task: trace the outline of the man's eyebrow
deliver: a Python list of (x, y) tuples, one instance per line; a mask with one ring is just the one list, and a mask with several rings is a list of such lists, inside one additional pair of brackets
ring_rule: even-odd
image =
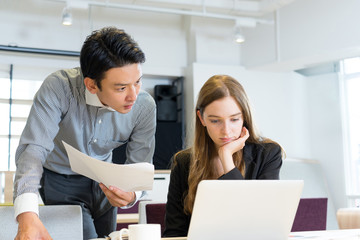
[[(128, 83), (116, 83), (113, 85), (118, 86), (125, 86), (130, 84)], [(137, 81), (141, 80), (143, 76), (141, 76)]]
[[(208, 117), (209, 117), (212, 118), (210, 117), (215, 118), (222, 118), (220, 116), (214, 115), (208, 115)], [(229, 116), (232, 117), (237, 116), (243, 114), (240, 112), (238, 113), (236, 113)]]

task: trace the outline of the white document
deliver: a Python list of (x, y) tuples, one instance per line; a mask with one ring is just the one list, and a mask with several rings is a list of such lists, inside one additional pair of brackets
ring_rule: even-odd
[(119, 164), (115, 164), (99, 160), (91, 157), (79, 151), (63, 141), (70, 162), (71, 170), (85, 176), (97, 182), (102, 183), (108, 187), (110, 186), (114, 186), (124, 191), (139, 191), (152, 190), (154, 178), (154, 165), (149, 163)]

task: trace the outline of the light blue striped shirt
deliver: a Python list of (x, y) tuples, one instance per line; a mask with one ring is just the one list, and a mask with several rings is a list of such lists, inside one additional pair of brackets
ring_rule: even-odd
[(113, 149), (127, 143), (126, 158), (126, 163), (152, 162), (155, 145), (156, 115), (156, 105), (152, 97), (146, 91), (140, 91), (136, 101), (131, 111), (125, 114), (114, 111), (102, 105), (96, 95), (88, 92), (83, 81), (83, 77), (79, 68), (60, 70), (47, 77), (34, 97), (34, 101), (15, 156), (17, 166), (14, 187), (14, 193), (15, 205), (22, 205), (17, 203), (16, 198), (24, 193), (33, 193), (37, 196), (44, 167), (52, 171), (63, 174), (77, 174), (71, 171), (68, 158), (62, 141), (66, 142), (87, 155), (104, 161), (111, 162)]

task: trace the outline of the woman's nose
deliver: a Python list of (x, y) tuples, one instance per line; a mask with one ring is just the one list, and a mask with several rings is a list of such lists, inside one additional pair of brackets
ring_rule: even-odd
[(222, 130), (224, 134), (228, 134), (230, 130), (230, 127), (228, 123), (226, 122), (224, 122), (222, 129)]

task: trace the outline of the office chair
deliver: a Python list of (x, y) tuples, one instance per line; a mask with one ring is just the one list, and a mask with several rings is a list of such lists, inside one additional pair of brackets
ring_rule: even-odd
[[(39, 216), (44, 225), (48, 231), (51, 237), (55, 240), (78, 240), (83, 239), (83, 233), (82, 212), (81, 207), (77, 205), (48, 205), (46, 206), (39, 206)], [(0, 232), (0, 239), (5, 240), (14, 239), (17, 233), (18, 225), (14, 218), (14, 206), (0, 206), (0, 225), (2, 230)]]
[(338, 209), (337, 214), (337, 218), (338, 224), (340, 229), (356, 229), (360, 228), (360, 208), (356, 207), (352, 208), (342, 208)]
[(327, 198), (301, 198), (299, 204), (293, 224), (291, 231), (307, 231), (326, 230), (327, 208)]
[(161, 235), (164, 231), (165, 227), (164, 217), (165, 218), (166, 207), (166, 203), (149, 203), (145, 205), (146, 215), (146, 222), (150, 224), (160, 224), (161, 226)]

